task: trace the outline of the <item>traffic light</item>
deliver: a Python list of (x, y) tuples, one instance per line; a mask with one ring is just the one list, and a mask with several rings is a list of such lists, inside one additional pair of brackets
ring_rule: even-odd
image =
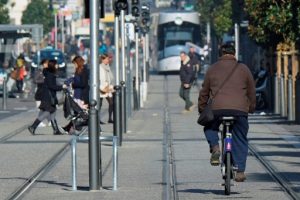
[(148, 32), (149, 31), (150, 21), (150, 10), (149, 6), (145, 5), (144, 4), (141, 8), (141, 25), (143, 29), (144, 32)]
[(128, 3), (127, 0), (115, 0), (114, 5), (114, 7), (115, 15), (119, 16), (121, 12), (121, 10), (123, 10), (127, 12), (128, 10), (127, 11), (128, 7)]
[[(84, 18), (90, 18), (90, 0), (84, 0)], [(100, 18), (104, 18), (105, 17), (105, 13), (104, 0), (100, 0), (99, 3)]]
[(139, 0), (132, 0), (132, 5), (131, 10), (132, 16), (137, 17), (139, 17)]

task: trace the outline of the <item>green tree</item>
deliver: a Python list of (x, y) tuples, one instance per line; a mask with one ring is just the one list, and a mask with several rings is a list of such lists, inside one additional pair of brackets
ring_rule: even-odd
[(219, 39), (233, 27), (232, 14), (232, 0), (198, 0), (197, 8), (201, 15), (201, 20), (204, 22), (209, 22), (211, 23), (216, 35)]
[(22, 20), (21, 18), (22, 24), (42, 24), (44, 29), (44, 32), (47, 33), (50, 31), (53, 26), (54, 23), (53, 16), (52, 12), (48, 9), (49, 5), (47, 1), (46, 3), (44, 0), (32, 0), (30, 4), (28, 4), (27, 8), (23, 13)]
[(5, 5), (7, 2), (7, 0), (0, 0), (0, 24), (6, 24), (10, 23), (9, 11), (8, 10), (5, 6)]
[(0, 4), (4, 4), (3, 5), (7, 4), (8, 0), (0, 0)]
[(289, 46), (299, 40), (299, 26), (300, 0), (290, 0), (282, 1), (267, 0), (263, 1), (259, 0), (245, 0), (245, 9), (249, 16), (249, 26), (248, 28), (249, 34), (253, 39), (259, 43), (270, 46), (275, 46), (279, 44), (285, 44), (285, 46)]

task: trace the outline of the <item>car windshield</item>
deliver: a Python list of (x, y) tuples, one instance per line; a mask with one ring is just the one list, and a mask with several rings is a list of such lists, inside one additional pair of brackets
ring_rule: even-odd
[[(44, 59), (53, 60), (57, 60), (57, 63), (60, 64), (64, 62), (64, 57), (62, 52), (53, 50), (53, 51), (46, 50), (42, 50), (40, 56), (40, 61), (42, 61)], [(35, 55), (33, 59), (34, 63), (37, 63), (37, 55)]]

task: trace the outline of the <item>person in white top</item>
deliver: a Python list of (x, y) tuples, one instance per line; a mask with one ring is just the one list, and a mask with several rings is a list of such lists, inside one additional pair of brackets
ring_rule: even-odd
[(100, 71), (100, 85), (99, 83), (100, 91), (100, 109), (101, 111), (102, 103), (104, 98), (106, 99), (109, 105), (108, 112), (109, 114), (108, 123), (113, 123), (112, 114), (113, 116), (113, 94), (114, 90), (113, 81), (113, 75), (110, 69), (109, 62), (109, 56), (106, 54), (104, 54), (100, 56), (101, 63), (99, 73)]

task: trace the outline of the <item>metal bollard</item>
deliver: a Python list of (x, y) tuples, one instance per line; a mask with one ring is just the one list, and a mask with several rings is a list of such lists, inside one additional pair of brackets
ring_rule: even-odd
[(132, 91), (132, 84), (131, 79), (132, 81), (131, 75), (131, 71), (129, 70), (127, 70), (127, 83), (126, 98), (127, 99), (126, 102), (127, 103), (126, 108), (127, 108), (126, 111), (126, 118), (128, 121), (128, 118), (132, 116), (132, 101), (131, 97)]
[(138, 110), (138, 97), (136, 85), (136, 77), (133, 77), (133, 100), (134, 110)]
[(137, 94), (137, 98), (138, 102), (137, 100), (138, 104), (137, 102), (138, 107), (138, 111), (142, 106), (141, 105), (141, 89), (140, 85), (141, 87), (141, 83), (140, 76), (137, 81), (138, 81), (137, 85), (138, 83)]
[(121, 111), (120, 105), (121, 101), (120, 99), (121, 87), (118, 85), (117, 85), (113, 88), (115, 89), (114, 98), (114, 109), (113, 114), (114, 118), (113, 131), (114, 136), (118, 136), (119, 139), (118, 144), (120, 147), (122, 144), (122, 138), (121, 123), (120, 119)]
[(117, 180), (118, 174), (117, 175), (118, 170), (118, 156), (117, 147), (118, 141), (118, 137), (114, 136), (113, 137), (113, 190), (117, 190), (117, 184), (118, 178)]
[(8, 78), (4, 77), (3, 84), (3, 97), (2, 106), (3, 110), (6, 110), (7, 108), (7, 79)]
[(126, 133), (127, 131), (127, 119), (126, 114), (127, 108), (126, 110), (127, 105), (126, 100), (126, 86), (124, 81), (121, 81), (121, 129), (122, 133)]
[(276, 114), (280, 114), (280, 98), (279, 83), (280, 79), (278, 78), (277, 74), (275, 74), (274, 81), (274, 94), (275, 98), (274, 109), (274, 113)]
[[(71, 148), (72, 168), (72, 190), (75, 191), (77, 190), (77, 157), (76, 152), (77, 146), (77, 142), (82, 142), (90, 140), (88, 136), (73, 136), (71, 143)], [(117, 190), (118, 170), (118, 147), (117, 149), (118, 141), (118, 137), (116, 136), (100, 136), (98, 139), (100, 144), (102, 140), (103, 141), (112, 141), (113, 145), (112, 144), (113, 156), (113, 189), (114, 191)]]
[(139, 84), (140, 89), (139, 92), (140, 90), (139, 97), (139, 102), (140, 108), (144, 108), (144, 99), (143, 101), (144, 97), (143, 95), (144, 93), (144, 84), (143, 83), (145, 82), (140, 82), (140, 86)]
[(292, 75), (288, 75), (288, 119), (289, 121), (293, 121), (295, 119), (294, 116), (294, 112), (293, 114), (294, 109), (293, 100), (293, 90), (292, 79)]
[(99, 123), (98, 116), (98, 112), (96, 108), (97, 102), (93, 99), (90, 104), (89, 117), (89, 131), (88, 129), (89, 137), (89, 180), (90, 190), (99, 190), (100, 188), (101, 178), (99, 175), (99, 159), (101, 159), (101, 154), (99, 154), (99, 140), (98, 142), (99, 134), (98, 127)]
[(77, 161), (76, 148), (76, 144), (77, 136), (73, 136), (71, 144), (71, 152), (72, 152), (71, 156), (72, 160), (72, 187), (73, 191), (76, 191), (77, 189)]
[(285, 75), (281, 74), (280, 81), (280, 87), (281, 103), (280, 101), (281, 109), (281, 115), (282, 117), (286, 117), (287, 116), (286, 109), (285, 93), (285, 85), (284, 76)]

